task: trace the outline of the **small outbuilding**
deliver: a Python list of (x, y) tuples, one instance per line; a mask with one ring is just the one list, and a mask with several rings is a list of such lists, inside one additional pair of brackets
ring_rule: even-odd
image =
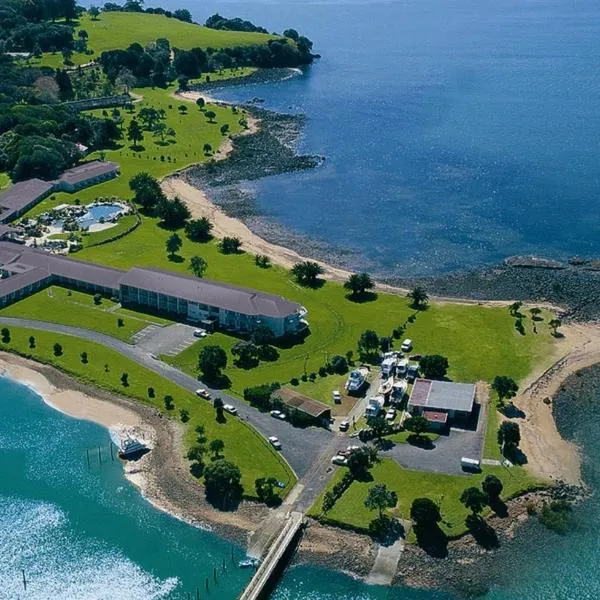
[(285, 411), (290, 417), (290, 420), (309, 425), (314, 424), (324, 426), (328, 426), (331, 420), (331, 409), (328, 405), (324, 404), (297, 392), (289, 388), (282, 388), (275, 391), (273, 395), (273, 400), (282, 404)]

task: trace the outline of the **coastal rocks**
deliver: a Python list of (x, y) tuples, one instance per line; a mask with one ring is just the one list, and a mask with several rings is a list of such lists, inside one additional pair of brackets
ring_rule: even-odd
[(429, 293), (447, 297), (466, 298), (477, 300), (522, 300), (548, 302), (556, 305), (568, 307), (562, 316), (578, 320), (596, 320), (600, 318), (600, 273), (588, 269), (584, 266), (572, 266), (561, 268), (516, 267), (505, 264), (485, 269), (451, 274), (438, 277), (405, 279), (396, 278), (388, 279), (387, 282), (404, 287), (411, 287), (421, 285), (427, 288)]

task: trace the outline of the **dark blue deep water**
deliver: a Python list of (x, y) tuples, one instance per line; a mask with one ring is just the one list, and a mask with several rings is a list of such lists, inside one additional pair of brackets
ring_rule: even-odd
[(247, 186), (254, 191), (261, 213), (295, 232), (357, 253), (371, 270), (380, 274), (434, 274), (494, 263), (512, 254), (536, 253), (559, 258), (600, 254), (600, 163), (598, 159), (600, 124), (600, 3), (595, 0), (426, 0), (335, 2), (299, 1), (195, 2), (188, 0), (169, 0), (169, 5), (185, 4), (200, 20), (213, 11), (249, 18), (277, 32), (290, 25), (309, 36), (323, 57), (303, 76), (281, 83), (222, 90), (220, 97), (238, 102), (261, 96), (267, 108), (309, 116), (300, 149), (327, 157), (324, 166), (314, 171), (267, 178)]

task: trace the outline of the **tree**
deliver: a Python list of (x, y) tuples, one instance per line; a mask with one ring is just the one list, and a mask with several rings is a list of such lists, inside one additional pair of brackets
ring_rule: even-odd
[(241, 244), (241, 240), (237, 237), (230, 237), (226, 236), (220, 241), (219, 246), (220, 251), (224, 254), (237, 254), (240, 250)]
[(551, 320), (550, 320), (548, 324), (549, 326), (552, 330), (552, 335), (557, 336), (559, 335), (558, 329), (562, 326), (562, 322), (560, 319), (556, 318)]
[(216, 379), (221, 375), (221, 371), (227, 367), (227, 355), (224, 349), (217, 345), (206, 345), (199, 353), (198, 367), (207, 379), (212, 380)]
[(204, 463), (204, 456), (206, 452), (206, 447), (200, 444), (196, 444), (190, 447), (186, 455), (187, 459), (195, 463), (197, 467), (193, 470), (200, 476)]
[(331, 491), (327, 491), (323, 497), (322, 508), (322, 512), (325, 513), (332, 509), (336, 502), (336, 497)]
[(366, 355), (370, 355), (378, 352), (379, 348), (379, 338), (377, 334), (374, 330), (365, 330), (361, 335), (358, 342), (358, 346), (359, 352)]
[(375, 460), (377, 455), (372, 452), (370, 448), (364, 446), (356, 450), (352, 451), (348, 458), (347, 465), (351, 474), (358, 479), (364, 478), (370, 468)]
[(121, 384), (125, 387), (128, 387), (129, 385), (128, 378), (128, 374), (127, 372), (123, 372), (120, 379), (121, 380)]
[(88, 362), (88, 355), (85, 351), (80, 354), (81, 361), (83, 364), (87, 364)]
[(229, 131), (229, 125), (227, 124), (223, 124), (220, 128), (220, 132), (223, 136), (227, 134)]
[(425, 377), (429, 379), (443, 379), (446, 375), (449, 365), (448, 360), (445, 356), (437, 355), (428, 355), (423, 357), (420, 362), (420, 367)]
[(210, 110), (206, 111), (205, 110), (205, 115), (210, 123), (213, 123), (216, 116), (216, 114), (214, 111)]
[(465, 507), (471, 510), (474, 516), (480, 513), (487, 504), (488, 498), (484, 492), (475, 487), (469, 487), (463, 491), (460, 497), (460, 502), (465, 505)]
[(29, 336), (28, 343), (29, 341), (29, 348), (31, 349), (35, 348), (36, 344), (36, 341), (34, 336)]
[(122, 68), (119, 73), (115, 80), (116, 86), (123, 89), (125, 93), (129, 92), (130, 88), (134, 87), (137, 81), (136, 77), (133, 74), (130, 70), (126, 68)]
[(189, 221), (185, 226), (185, 234), (190, 240), (198, 242), (204, 242), (211, 239), (211, 232), (213, 225), (205, 216), (198, 219)]
[(269, 477), (267, 478), (259, 478), (255, 480), (255, 487), (257, 496), (260, 501), (263, 502), (269, 506), (275, 506), (281, 504), (281, 498), (276, 491), (278, 483), (277, 479), (273, 477)]
[(199, 256), (195, 256), (190, 259), (189, 270), (197, 277), (202, 278), (204, 275), (208, 266), (208, 264), (204, 258)]
[(189, 410), (185, 408), (183, 408), (179, 410), (181, 422), (182, 421), (184, 423), (188, 422), (190, 418), (189, 414)]
[(157, 204), (156, 211), (164, 224), (164, 225), (170, 228), (178, 228), (182, 227), (190, 216), (190, 212), (185, 203), (178, 197), (176, 197), (170, 200), (163, 196), (162, 197)]
[(519, 388), (516, 382), (511, 377), (505, 376), (496, 376), (491, 384), (491, 388), (497, 393), (499, 402), (501, 405), (505, 399), (514, 397)]
[(435, 527), (441, 520), (441, 515), (438, 507), (430, 498), (416, 498), (412, 503), (410, 511), (410, 516), (416, 526), (426, 529)]
[(172, 396), (170, 395), (165, 395), (163, 400), (165, 408), (165, 409), (169, 411), (173, 409), (175, 405), (174, 404), (174, 400)]
[(482, 489), (492, 503), (498, 502), (503, 489), (503, 485), (500, 479), (496, 476), (492, 474), (488, 474), (485, 478), (482, 483)]
[(188, 108), (186, 105), (182, 104), (181, 103), (178, 107), (179, 112), (182, 114), (188, 113), (187, 112)]
[(181, 21), (191, 23), (192, 19), (190, 11), (186, 9), (176, 9), (173, 13), (173, 17)]
[(508, 310), (509, 310), (509, 314), (514, 317), (518, 316), (520, 314), (519, 312), (523, 304), (521, 301), (517, 301), (509, 305)]
[(272, 331), (268, 326), (261, 322), (252, 332), (250, 338), (251, 341), (258, 346), (265, 346), (271, 343), (274, 339), (274, 335)]
[(419, 286), (415, 286), (407, 295), (412, 301), (412, 306), (417, 309), (422, 308), (429, 302), (429, 297), (425, 289)]
[(173, 258), (177, 252), (181, 249), (182, 245), (182, 241), (180, 237), (177, 233), (172, 233), (166, 241), (166, 249), (169, 255), (169, 257)]
[(199, 97), (196, 101), (196, 104), (201, 111), (203, 109), (205, 105), (205, 101), (203, 97)]
[(352, 274), (350, 275), (344, 284), (345, 289), (351, 292), (351, 297), (357, 297), (364, 296), (366, 291), (374, 288), (374, 283), (369, 274), (362, 272), (364, 273)]
[(334, 355), (330, 360), (330, 366), (334, 373), (339, 374), (345, 374), (348, 370), (348, 363), (346, 358), (342, 356), (338, 355)]
[(141, 142), (144, 138), (142, 130), (139, 125), (136, 119), (132, 119), (128, 127), (127, 136), (129, 141), (133, 142), (133, 148), (136, 149), (139, 147), (137, 142)]
[(379, 439), (389, 431), (389, 425), (385, 418), (385, 415), (382, 413), (370, 419), (369, 420), (369, 424), (374, 434), (375, 438)]
[(247, 388), (244, 389), (243, 393), (244, 399), (252, 405), (259, 407), (266, 408), (269, 406), (272, 392), (273, 391), (270, 385), (264, 384), (263, 385)]
[(265, 269), (270, 267), (271, 265), (271, 260), (268, 255), (259, 254), (255, 256), (255, 264), (261, 268)]
[(10, 331), (8, 328), (4, 327), (1, 331), (1, 338), (3, 343), (9, 343), (11, 339)]
[(204, 473), (204, 482), (207, 499), (214, 504), (227, 509), (236, 499), (241, 498), (243, 490), (241, 483), (241, 473), (239, 468), (234, 464), (224, 459), (220, 459), (215, 461), (206, 467)]
[(202, 446), (206, 446), (207, 439), (204, 425), (200, 424), (199, 424), (195, 427), (196, 439), (196, 443)]
[(152, 129), (153, 135), (160, 138), (162, 144), (164, 144), (166, 133), (167, 135), (168, 127), (165, 122), (158, 122)]
[(145, 210), (150, 210), (156, 206), (164, 197), (158, 181), (147, 172), (141, 172), (130, 179), (129, 184), (130, 189), (134, 192), (134, 201), (142, 206)]
[(416, 415), (410, 417), (404, 421), (404, 425), (405, 429), (412, 432), (417, 438), (421, 438), (428, 430), (429, 424), (426, 418), (421, 415)]
[(55, 343), (53, 346), (53, 351), (55, 356), (61, 356), (63, 353), (63, 348), (61, 344), (59, 343)]
[(537, 307), (533, 307), (529, 310), (532, 316), (532, 320), (536, 321), (541, 320), (540, 315), (543, 311), (539, 308)]
[(209, 449), (213, 456), (213, 460), (216, 460), (220, 458), (220, 454), (223, 452), (225, 445), (223, 441), (219, 439), (216, 439), (211, 441), (209, 445)]
[(102, 296), (100, 293), (96, 293), (93, 297), (93, 301), (95, 305), (100, 305), (102, 302)]
[(299, 36), (298, 32), (294, 29), (290, 28), (283, 31), (283, 36), (292, 39), (296, 42), (298, 40)]
[(210, 143), (205, 143), (203, 146), (203, 151), (205, 155), (209, 155), (212, 151), (212, 147)]
[(398, 500), (396, 492), (389, 490), (385, 484), (376, 484), (368, 489), (367, 497), (364, 502), (365, 507), (370, 510), (378, 510), (379, 519), (383, 517), (383, 513), (385, 509), (392, 508), (396, 506)]
[(100, 9), (96, 6), (91, 6), (88, 10), (89, 15), (90, 13), (91, 19), (93, 21), (97, 20), (100, 13)]
[(521, 438), (520, 435), (520, 429), (518, 423), (511, 421), (504, 421), (498, 428), (497, 436), (498, 444), (503, 448), (503, 454), (505, 454), (508, 449), (513, 449), (518, 447)]
[(243, 368), (250, 368), (257, 365), (259, 361), (259, 348), (252, 342), (243, 340), (236, 343), (231, 350), (231, 354), (237, 358), (237, 365)]
[(224, 416), (224, 404), (223, 400), (219, 397), (216, 397), (213, 402), (213, 407), (215, 408), (216, 416), (216, 420), (221, 423), (225, 421)]
[(292, 275), (294, 276), (299, 284), (307, 286), (314, 286), (317, 282), (318, 276), (324, 273), (322, 266), (313, 261), (304, 261), (294, 265), (291, 270)]

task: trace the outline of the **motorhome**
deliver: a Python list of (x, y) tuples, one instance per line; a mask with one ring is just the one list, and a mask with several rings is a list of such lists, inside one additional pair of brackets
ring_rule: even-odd
[(383, 378), (387, 378), (392, 375), (396, 366), (397, 362), (397, 358), (392, 356), (393, 357), (384, 358), (381, 364), (381, 374)]
[(480, 460), (466, 457), (461, 457), (461, 466), (463, 470), (467, 470), (479, 472), (481, 467), (480, 466)]
[(365, 417), (370, 418), (377, 417), (384, 409), (385, 401), (384, 397), (379, 396), (369, 398), (365, 411)]
[(349, 393), (355, 393), (359, 392), (365, 383), (366, 377), (366, 370), (360, 369), (355, 369), (351, 371), (351, 372), (345, 385), (346, 388)]
[(409, 363), (408, 359), (403, 358), (398, 361), (396, 365), (396, 376), (399, 377), (405, 377), (407, 373)]

